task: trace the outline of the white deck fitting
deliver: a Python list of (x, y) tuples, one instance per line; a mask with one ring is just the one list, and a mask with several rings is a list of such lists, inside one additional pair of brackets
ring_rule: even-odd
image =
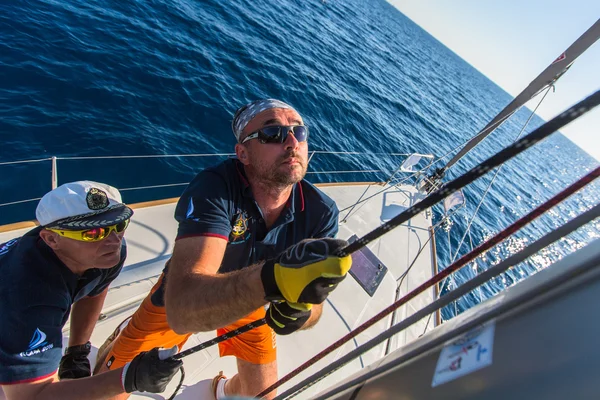
[[(368, 246), (389, 269), (373, 298), (368, 295), (351, 276), (347, 277), (329, 297), (320, 322), (312, 329), (278, 337), (278, 361), (279, 375), (283, 376), (388, 306), (395, 300), (396, 280), (409, 266), (422, 245), (426, 246), (402, 284), (400, 295), (403, 295), (432, 276), (433, 258), (428, 228), (431, 224), (430, 213), (422, 213)], [(137, 209), (126, 234), (128, 256), (124, 270), (111, 286), (103, 311), (107, 318), (98, 322), (91, 339), (93, 347), (91, 358), (95, 358), (97, 349), (123, 319), (132, 314), (155, 282), (172, 251), (176, 230), (176, 222), (173, 217), (175, 203)], [(412, 186), (392, 187), (356, 207), (346, 221), (340, 223), (339, 237), (346, 239), (355, 234), (360, 237), (406, 209), (422, 198)], [(221, 369), (227, 377), (236, 374), (235, 358), (231, 357), (219, 358), (217, 345), (184, 358), (186, 377), (183, 388), (176, 399), (212, 399), (209, 388), (210, 381)], [(280, 392), (312, 374), (390, 327), (391, 317), (387, 317), (280, 388)], [(383, 343), (303, 393), (297, 398), (307, 398), (364, 367), (379, 360), (385, 353), (386, 344)], [(365, 198), (382, 191), (385, 187), (378, 185), (345, 185), (341, 186), (324, 186), (320, 188), (336, 201), (340, 210), (352, 205), (360, 198)], [(422, 294), (400, 309), (396, 317), (397, 322), (434, 299), (433, 289)], [(392, 340), (391, 351), (423, 334), (425, 323), (422, 321)], [(184, 348), (188, 348), (215, 337), (215, 331), (193, 335)], [(28, 228), (0, 234), (0, 243), (24, 234)], [(132, 399), (163, 398), (158, 395), (146, 394), (133, 394)], [(170, 396), (179, 378), (178, 374), (163, 395)], [(68, 324), (64, 329), (64, 344), (68, 339)], [(345, 218), (346, 212), (341, 212), (340, 217)]]

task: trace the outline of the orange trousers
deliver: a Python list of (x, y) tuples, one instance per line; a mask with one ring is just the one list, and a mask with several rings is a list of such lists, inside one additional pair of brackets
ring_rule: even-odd
[[(168, 325), (165, 308), (153, 304), (150, 297), (161, 285), (164, 275), (163, 275), (133, 315), (130, 321), (117, 337), (112, 348), (108, 353), (103, 362), (110, 370), (122, 367), (141, 352), (150, 350), (156, 347), (170, 348), (177, 345), (180, 351), (191, 334), (180, 335), (174, 332)], [(218, 344), (221, 357), (231, 355), (254, 364), (265, 364), (276, 360), (276, 343), (275, 334), (271, 328), (266, 325), (263, 325)], [(245, 317), (228, 326), (217, 330), (217, 335), (221, 335), (254, 321), (265, 317), (265, 309), (261, 307)]]

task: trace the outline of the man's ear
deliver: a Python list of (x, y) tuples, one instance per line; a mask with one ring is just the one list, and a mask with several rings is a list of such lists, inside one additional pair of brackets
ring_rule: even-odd
[(52, 249), (54, 250), (58, 248), (59, 246), (59, 236), (57, 233), (44, 229), (42, 229), (39, 233), (40, 238)]
[(235, 147), (235, 151), (238, 158), (244, 165), (248, 165), (249, 164), (247, 150), (244, 145), (238, 143)]

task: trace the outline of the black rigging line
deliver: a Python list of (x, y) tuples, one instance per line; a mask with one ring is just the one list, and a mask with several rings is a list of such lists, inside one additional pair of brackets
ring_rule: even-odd
[[(599, 90), (541, 126), (523, 138), (509, 146), (435, 192), (413, 206), (347, 246), (339, 251), (336, 256), (342, 257), (351, 254), (435, 204), (456, 191), (477, 179), (492, 169), (521, 153), (592, 109), (600, 103), (600, 90)], [(173, 356), (174, 359), (180, 359), (215, 344), (233, 337), (257, 327), (266, 324), (265, 318), (252, 322), (226, 334), (213, 339)], [(279, 381), (277, 385), (267, 388), (263, 393), (269, 393), (276, 387), (285, 382), (286, 376)], [(448, 299), (448, 294), (432, 304)], [(390, 329), (395, 329), (404, 324), (406, 320)], [(484, 272), (492, 271), (494, 267)], [(349, 354), (354, 354), (357, 349)]]
[(378, 227), (339, 251), (336, 255), (342, 257), (353, 253), (384, 234), (412, 218), (456, 191), (477, 179), (492, 169), (500, 165), (551, 135), (553, 133), (592, 109), (600, 103), (600, 90), (599, 90), (546, 123), (542, 125), (526, 136), (512, 144), (456, 179), (448, 183), (417, 204)]
[[(318, 382), (358, 356), (371, 349), (380, 343), (422, 319), (426, 316), (458, 299), (490, 279), (504, 272), (510, 267), (519, 263), (553, 243), (600, 216), (600, 203), (591, 209), (585, 212), (534, 242), (524, 249), (478, 275), (453, 291), (448, 293), (443, 297), (431, 303), (396, 325), (355, 349), (301, 382), (276, 397), (275, 400), (282, 400), (292, 397)], [(417, 355), (422, 353), (423, 349), (418, 348), (398, 358), (366, 373), (314, 399), (316, 400), (327, 399), (336, 394), (362, 383), (375, 376)], [(503, 312), (521, 303), (513, 301), (507, 302), (503, 307), (499, 307)], [(430, 348), (438, 345), (449, 339), (440, 337), (429, 344)], [(467, 331), (472, 328), (475, 323), (471, 322), (460, 327), (461, 332)], [(500, 314), (500, 310), (495, 310), (495, 314)], [(453, 337), (459, 333), (451, 332)], [(489, 319), (494, 316), (483, 316)], [(540, 291), (539, 287), (534, 294)], [(545, 291), (546, 287), (541, 292)]]

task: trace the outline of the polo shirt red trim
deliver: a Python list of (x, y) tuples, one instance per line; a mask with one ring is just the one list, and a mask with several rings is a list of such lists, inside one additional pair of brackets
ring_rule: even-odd
[(46, 379), (50, 377), (51, 377), (57, 373), (58, 369), (53, 372), (43, 376), (39, 377), (31, 378), (23, 380), (12, 382), (0, 382), (0, 385), (12, 385), (35, 382)]
[(302, 187), (302, 181), (298, 183), (300, 193), (301, 201), (301, 210), (299, 211), (304, 211), (305, 209), (305, 204), (304, 195)]
[(223, 239), (227, 241), (229, 240), (227, 236), (222, 235), (213, 233), (200, 233), (198, 234), (190, 234), (181, 236), (176, 238), (175, 241), (186, 238), (197, 237), (203, 237), (201, 236), (208, 237), (215, 237)]

